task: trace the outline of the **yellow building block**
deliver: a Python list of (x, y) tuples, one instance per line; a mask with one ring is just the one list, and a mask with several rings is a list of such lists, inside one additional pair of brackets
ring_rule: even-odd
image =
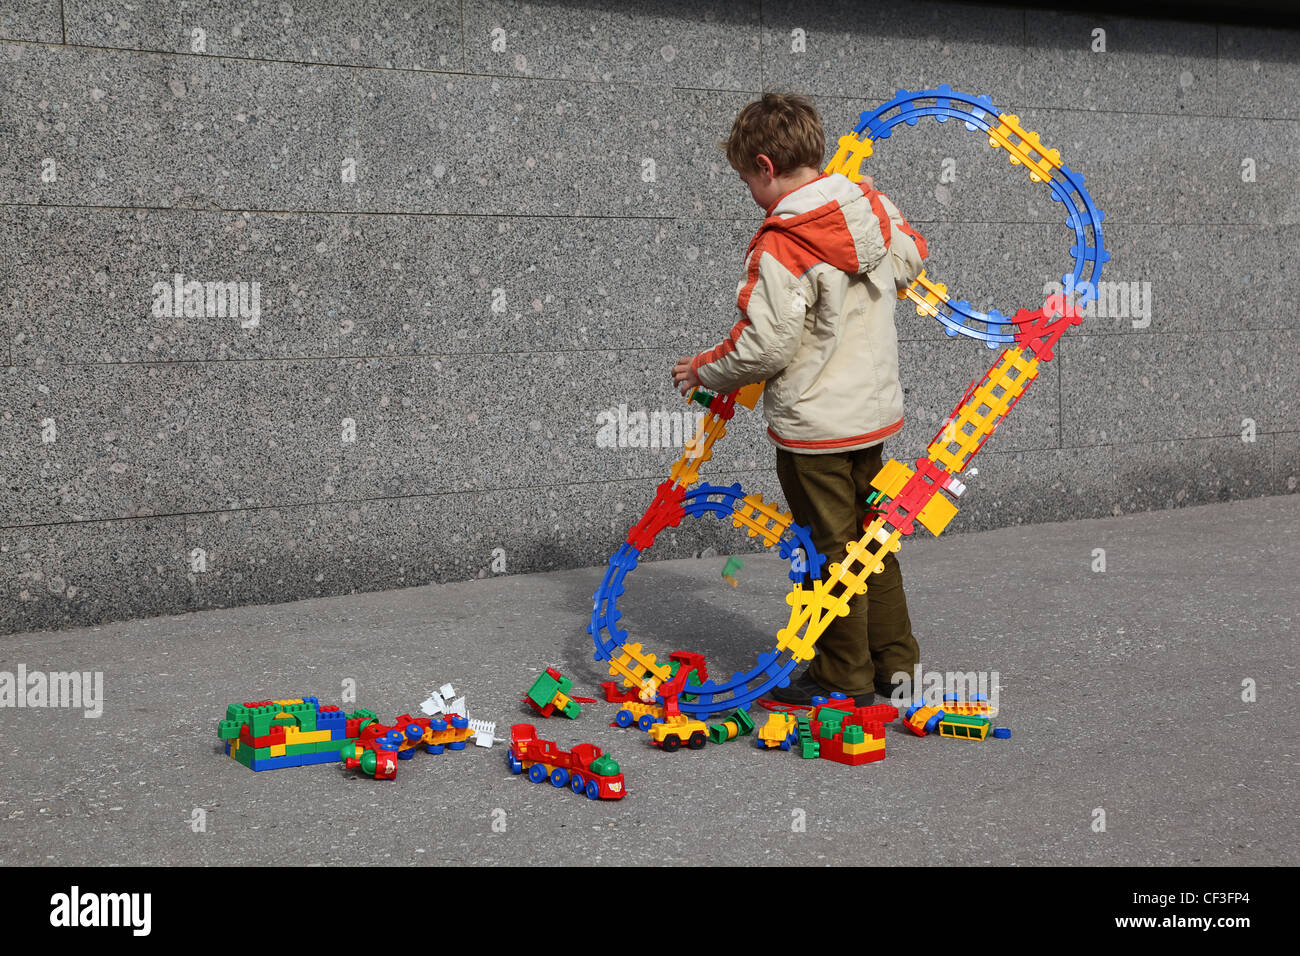
[(863, 742), (854, 744), (844, 743), (841, 745), (844, 753), (854, 755), (868, 753), (885, 749), (885, 742), (883, 738), (876, 738), (868, 735)]
[(926, 529), (936, 536), (942, 532), (956, 514), (958, 510), (954, 503), (940, 492), (936, 492), (923, 508), (917, 513), (916, 518)]
[(286, 755), (286, 745), (283, 744), (271, 745), (269, 756), (272, 757), (281, 757)]
[(891, 458), (871, 480), (871, 485), (884, 493), (891, 498), (896, 497), (910, 479), (914, 473), (909, 467)]
[(317, 743), (331, 740), (331, 732), (327, 730), (321, 730), (310, 732), (303, 732), (297, 727), (284, 727), (285, 746), (308, 743)]
[(764, 390), (765, 386), (765, 382), (760, 382), (742, 387), (738, 392), (736, 396), (735, 402), (752, 410), (756, 407), (757, 402)]

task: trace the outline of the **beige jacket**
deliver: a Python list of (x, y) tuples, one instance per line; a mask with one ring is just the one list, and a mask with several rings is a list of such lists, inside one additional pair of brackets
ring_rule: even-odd
[(695, 356), (691, 364), (705, 388), (725, 393), (750, 383), (766, 381), (763, 407), (771, 440), (788, 451), (812, 454), (849, 451), (878, 444), (903, 426), (903, 401), (899, 378), (894, 310), (898, 294), (918, 275), (927, 252), (923, 238), (914, 232), (885, 195), (836, 173), (821, 176), (777, 200), (748, 247), (745, 278), (738, 286), (739, 319), (724, 342)]

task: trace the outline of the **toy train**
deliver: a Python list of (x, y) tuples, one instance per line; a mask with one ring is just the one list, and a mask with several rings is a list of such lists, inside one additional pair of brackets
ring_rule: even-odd
[(415, 755), (417, 747), (423, 746), (428, 754), (441, 755), (446, 749), (465, 750), (467, 741), (475, 734), (467, 717), (460, 714), (426, 717), (415, 717), (404, 713), (391, 725), (382, 725), (376, 720), (369, 721), (361, 730), (358, 738), (340, 748), (338, 755), (346, 769), (359, 769), (378, 780), (396, 779), (397, 760), (409, 760)]
[(514, 724), (511, 729), (511, 740), (507, 755), (508, 768), (515, 774), (528, 773), (529, 779), (536, 783), (548, 781), (557, 789), (567, 785), (574, 793), (585, 794), (590, 800), (623, 798), (626, 793), (623, 776), (617, 763), (593, 744), (583, 743), (566, 752), (555, 743), (538, 738), (536, 728), (530, 724)]

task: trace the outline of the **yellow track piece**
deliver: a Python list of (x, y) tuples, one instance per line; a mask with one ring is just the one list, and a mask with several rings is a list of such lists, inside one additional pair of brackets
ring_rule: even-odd
[(713, 443), (726, 434), (726, 421), (715, 413), (711, 413), (701, 420), (695, 435), (688, 442), (682, 455), (672, 467), (670, 478), (673, 487), (680, 486), (690, 488), (699, 480), (698, 475), (701, 465), (711, 459)]
[(860, 182), (863, 177), (860, 171), (862, 161), (873, 155), (873, 144), (869, 137), (860, 139), (851, 133), (839, 138), (837, 151), (825, 170), (826, 174), (840, 173), (853, 182)]
[(1053, 168), (1062, 168), (1059, 150), (1043, 148), (1038, 132), (1028, 132), (1019, 127), (1019, 117), (1014, 114), (999, 114), (1000, 126), (988, 136), (989, 145), (994, 148), (1006, 148), (1012, 165), (1025, 165), (1033, 182), (1046, 182), (1051, 179)]
[(1039, 361), (1033, 357), (1026, 359), (1024, 350), (1019, 347), (1005, 350), (977, 388), (955, 410), (949, 421), (927, 449), (927, 456), (954, 474), (959, 473), (1038, 373)]
[(778, 541), (788, 528), (793, 519), (792, 514), (784, 512), (773, 505), (765, 502), (760, 494), (752, 493), (738, 502), (732, 518), (733, 527), (746, 527), (750, 538), (762, 535), (764, 546), (770, 548)]
[(642, 644), (638, 642), (622, 645), (620, 654), (609, 661), (609, 675), (623, 678), (624, 686), (646, 688), (647, 682), (651, 682), (654, 689), (669, 678), (670, 668), (668, 664), (660, 664), (654, 654), (643, 652)]
[(938, 305), (942, 303), (946, 304), (949, 300), (946, 284), (929, 281), (924, 268), (908, 288), (897, 293), (899, 299), (910, 299), (915, 305), (917, 315), (934, 318), (939, 315)]

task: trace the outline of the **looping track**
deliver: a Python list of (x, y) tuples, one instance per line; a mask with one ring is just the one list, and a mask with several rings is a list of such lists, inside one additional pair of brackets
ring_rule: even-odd
[(1012, 316), (975, 310), (966, 299), (952, 301), (945, 286), (922, 274), (898, 297), (912, 300), (918, 314), (935, 317), (950, 337), (961, 335), (1004, 348), (981, 381), (972, 383), (913, 469), (891, 458), (871, 484), (882, 494), (878, 513), (859, 540), (847, 542), (844, 561), (830, 563), (823, 580), (824, 558), (813, 545), (809, 531), (758, 495), (744, 495), (740, 485), (696, 485), (700, 466), (711, 458), (713, 444), (724, 435), (738, 399), (753, 408), (753, 387), (714, 397), (695, 435), (649, 507), (611, 559), (594, 599), (589, 631), (595, 643), (595, 659), (609, 662), (609, 673), (629, 686), (656, 688), (669, 676), (669, 669), (619, 627), (617, 600), (625, 591), (625, 579), (661, 530), (707, 514), (730, 521), (792, 561), (789, 620), (777, 633), (775, 647), (759, 655), (753, 670), (692, 688), (693, 701), (679, 701), (680, 710), (699, 718), (751, 703), (774, 687), (786, 685), (797, 663), (812, 658), (816, 642), (832, 620), (847, 613), (850, 599), (867, 592), (868, 580), (919, 522), (937, 536), (957, 512), (954, 501), (965, 489), (956, 478), (1037, 376), (1040, 363), (1053, 359), (1055, 344), (1068, 328), (1082, 321), (1078, 309), (1095, 296), (1103, 264), (1109, 259), (1101, 234), (1102, 215), (1085, 189), (1083, 177), (1061, 163), (1058, 150), (1044, 148), (1037, 133), (1023, 130), (1016, 115), (997, 112), (988, 96), (972, 97), (943, 85), (933, 90), (900, 93), (875, 110), (864, 113), (851, 133), (840, 138), (838, 150), (826, 170), (861, 182), (860, 165), (899, 124), (916, 125), (922, 118), (959, 119), (970, 131), (983, 130), (991, 147), (1005, 149), (1012, 165), (1025, 167), (1034, 183), (1045, 183), (1067, 210), (1066, 224), (1074, 233), (1073, 270), (1061, 276), (1064, 284), (1076, 293), (1075, 305), (1056, 295), (1035, 310), (1021, 309)]

